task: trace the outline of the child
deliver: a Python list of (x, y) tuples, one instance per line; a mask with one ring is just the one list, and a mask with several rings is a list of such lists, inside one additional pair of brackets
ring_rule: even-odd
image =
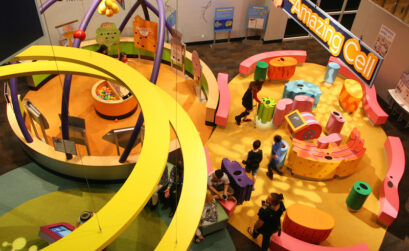
[[(262, 161), (263, 155), (262, 151), (260, 148), (261, 143), (260, 140), (257, 140), (253, 142), (253, 149), (248, 152), (248, 156), (246, 161), (241, 162), (246, 165), (245, 170), (247, 173), (252, 172), (252, 179), (255, 185), (257, 170), (258, 172), (260, 162)], [(254, 191), (254, 187), (253, 185), (253, 189)]]
[(277, 165), (279, 162), (281, 158), (281, 149), (283, 148), (284, 144), (283, 145), (282, 139), (280, 135), (275, 135), (274, 138), (274, 142), (272, 146), (272, 149), (270, 157), (270, 161), (268, 165), (268, 169), (267, 176), (271, 179), (273, 179), (273, 170), (275, 170), (280, 175), (284, 174), (277, 168)]
[(257, 93), (261, 90), (263, 82), (262, 80), (256, 80), (258, 81), (254, 81), (250, 82), (249, 87), (245, 93), (242, 98), (242, 104), (246, 110), (237, 116), (235, 118), (237, 125), (240, 125), (242, 117), (243, 118), (244, 116), (243, 122), (247, 122), (252, 120), (247, 118), (247, 117), (253, 109), (253, 99), (254, 99), (259, 103), (261, 103), (257, 96)]
[(96, 52), (106, 55), (108, 54), (108, 50), (107, 46), (106, 46), (103, 44), (101, 44), (99, 48)]
[(120, 58), (119, 59), (121, 62), (126, 63), (128, 62), (127, 54), (123, 52), (120, 53)]
[(77, 228), (84, 223), (90, 219), (94, 214), (93, 212), (89, 211), (83, 211), (78, 219), (76, 223), (76, 228)]

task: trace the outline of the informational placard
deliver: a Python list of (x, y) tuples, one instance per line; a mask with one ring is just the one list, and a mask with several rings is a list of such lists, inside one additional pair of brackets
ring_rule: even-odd
[[(328, 14), (322, 10), (309, 0), (284, 0), (282, 8), (289, 16), (303, 28), (334, 56), (340, 58), (345, 64), (362, 82), (371, 87), (381, 65), (383, 58), (376, 52), (345, 28)], [(367, 17), (370, 18), (377, 18), (375, 17)]]
[(156, 52), (157, 40), (157, 23), (145, 20), (138, 16), (135, 16), (133, 24), (134, 38), (134, 46), (138, 48), (147, 50), (152, 52)]
[(120, 32), (117, 28), (115, 24), (116, 23), (103, 23), (97, 28), (96, 33), (96, 40), (99, 45), (103, 44), (107, 46), (109, 50), (113, 50), (112, 46), (114, 45), (118, 45), (120, 41)]
[(264, 29), (265, 27), (266, 20), (268, 13), (268, 7), (266, 6), (262, 6), (250, 5), (248, 10), (247, 29)]
[(234, 11), (234, 7), (226, 7), (222, 8), (216, 8), (215, 11), (215, 15), (214, 32), (219, 32), (230, 31), (232, 30)]
[(74, 142), (69, 140), (65, 140), (60, 138), (54, 137), (52, 137), (53, 140), (54, 150), (57, 151), (69, 154), (76, 155), (77, 155), (76, 147)]
[(177, 63), (178, 64), (183, 64), (184, 60), (185, 50), (185, 46), (183, 46), (182, 39), (182, 33), (179, 31), (174, 29), (172, 30), (171, 49), (171, 59), (172, 61)]
[(374, 49), (377, 53), (383, 57), (385, 57), (393, 41), (395, 36), (395, 32), (394, 32), (390, 29), (384, 25), (382, 25), (378, 34), (377, 38), (375, 42)]
[(409, 73), (405, 72), (401, 75), (401, 76), (396, 88), (397, 92), (405, 102), (409, 104)]
[(78, 20), (74, 20), (67, 23), (61, 24), (54, 27), (56, 28), (60, 35), (59, 43), (62, 47), (63, 46), (71, 47), (73, 43), (73, 34), (77, 25)]
[(171, 27), (175, 27), (176, 25), (176, 21), (177, 13), (178, 12), (174, 11), (167, 17), (167, 21)]

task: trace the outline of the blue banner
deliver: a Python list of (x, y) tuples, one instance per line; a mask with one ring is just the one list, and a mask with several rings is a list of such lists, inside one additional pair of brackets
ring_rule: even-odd
[(362, 82), (371, 87), (383, 60), (383, 58), (339, 23), (309, 0), (284, 0), (283, 7), (282, 5), (283, 10), (312, 36), (334, 56), (340, 58), (345, 64)]
[(247, 29), (264, 29), (265, 27), (266, 22), (265, 21), (267, 17), (268, 13), (268, 7), (266, 6), (260, 6), (250, 5), (248, 11), (247, 25)]
[(222, 8), (216, 8), (215, 11), (215, 15), (214, 32), (231, 31), (232, 29), (233, 20), (234, 12), (234, 7), (226, 7)]

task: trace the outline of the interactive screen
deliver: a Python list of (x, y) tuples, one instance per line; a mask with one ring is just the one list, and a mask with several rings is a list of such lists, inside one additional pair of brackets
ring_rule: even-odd
[(299, 116), (298, 113), (294, 113), (290, 115), (289, 114), (288, 118), (291, 122), (294, 128), (297, 128), (303, 125), (303, 121), (302, 120)]
[(62, 237), (64, 237), (68, 235), (68, 234), (72, 232), (71, 230), (66, 227), (62, 225), (54, 227), (52, 227), (49, 229), (53, 232)]
[(0, 21), (3, 25), (0, 42), (0, 63), (6, 62), (16, 54), (27, 46), (41, 38), (44, 34), (38, 10), (36, 5), (35, 0), (19, 0), (17, 1), (2, 1), (2, 8), (3, 10), (0, 16)]

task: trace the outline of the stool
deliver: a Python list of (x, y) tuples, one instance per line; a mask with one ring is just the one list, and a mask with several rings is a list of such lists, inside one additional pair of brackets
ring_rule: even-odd
[(266, 78), (268, 67), (268, 63), (267, 63), (263, 61), (260, 61), (256, 63), (256, 67), (254, 75), (254, 80), (260, 80), (260, 79), (264, 81), (266, 80)]
[(264, 123), (265, 123), (272, 120), (274, 114), (275, 106), (276, 108), (276, 103), (274, 99), (273, 98), (263, 97), (261, 99), (262, 103), (258, 104), (257, 114), (257, 118), (262, 120), (260, 121)]
[(351, 113), (357, 110), (360, 102), (361, 102), (363, 95), (361, 84), (355, 80), (351, 79), (346, 79), (344, 82), (343, 87), (340, 94), (339, 99), (340, 104), (344, 110)]
[(288, 79), (290, 78), (294, 75), (297, 63), (298, 63), (296, 58), (290, 57), (278, 57), (271, 60), (270, 59), (268, 70), (268, 75), (270, 80), (277, 80)]
[(220, 204), (224, 209), (228, 216), (232, 216), (231, 215), (235, 208), (237, 204), (237, 201), (225, 200), (221, 200), (221, 199), (217, 201), (220, 203)]
[(277, 103), (273, 118), (273, 124), (275, 127), (279, 127), (282, 123), (284, 120), (285, 115), (287, 115), (291, 110), (293, 104), (293, 100), (288, 98), (283, 98)]
[(345, 122), (345, 118), (338, 112), (336, 111), (332, 111), (329, 118), (325, 128), (325, 133), (328, 134), (336, 133), (340, 133)]
[(334, 83), (335, 80), (337, 75), (340, 68), (340, 65), (334, 62), (330, 62), (327, 67), (326, 73), (324, 79), (326, 83), (330, 83), (330, 84)]
[(354, 211), (359, 210), (371, 192), (371, 189), (369, 185), (365, 182), (361, 181), (356, 181), (358, 182), (355, 182), (346, 200), (347, 207), (351, 210)]

